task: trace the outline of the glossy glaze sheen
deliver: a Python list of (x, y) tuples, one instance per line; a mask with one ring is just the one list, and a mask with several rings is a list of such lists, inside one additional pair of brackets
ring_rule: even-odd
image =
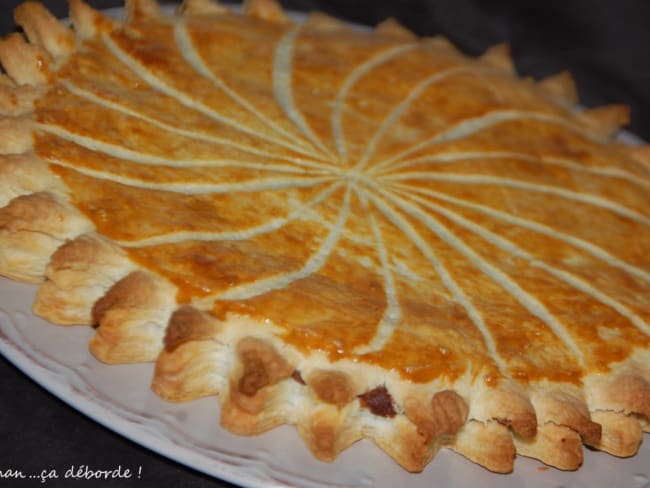
[(99, 231), (122, 244), (134, 260), (167, 277), (179, 287), (179, 302), (214, 298), (213, 313), (223, 318), (230, 310), (279, 324), (286, 340), (304, 352), (323, 350), (331, 359), (346, 358), (378, 364), (416, 382), (483, 374), (492, 380), (505, 374), (521, 382), (545, 379), (578, 383), (585, 369), (604, 372), (611, 363), (627, 358), (635, 346), (648, 347), (650, 314), (650, 183), (644, 170), (622, 152), (593, 140), (575, 114), (544, 98), (534, 85), (463, 57), (442, 43), (411, 43), (353, 30), (321, 31), (230, 15), (164, 24), (133, 24), (99, 41), (88, 42), (56, 76), (58, 83), (38, 104), (39, 133), (35, 150), (69, 186), (77, 206), (92, 219)]

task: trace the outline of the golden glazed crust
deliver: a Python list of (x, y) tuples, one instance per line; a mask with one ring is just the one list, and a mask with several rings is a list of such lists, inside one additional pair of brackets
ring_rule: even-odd
[(174, 16), (164, 15), (153, 0), (126, 1), (127, 21), (109, 20), (79, 0), (71, 0), (72, 29), (62, 26), (39, 3), (27, 2), (15, 14), (24, 31), (0, 41), (0, 60), (6, 71), (0, 91), (0, 274), (41, 284), (33, 309), (54, 323), (97, 326), (89, 349), (105, 363), (155, 361), (154, 392), (173, 402), (218, 394), (221, 423), (233, 432), (251, 436), (282, 424), (293, 424), (315, 456), (328, 461), (358, 439), (369, 438), (409, 471), (420, 471), (441, 448), (450, 448), (495, 472), (510, 472), (517, 452), (562, 469), (578, 469), (584, 444), (621, 456), (634, 455), (650, 422), (650, 151), (618, 144), (610, 138), (628, 118), (628, 108), (616, 106), (580, 111), (573, 79), (565, 73), (537, 82), (517, 78), (507, 46), (496, 46), (477, 59), (468, 59), (442, 38), (421, 39), (391, 19), (366, 32), (319, 13), (296, 24), (271, 0), (246, 0), (241, 15), (208, 0), (187, 0)]

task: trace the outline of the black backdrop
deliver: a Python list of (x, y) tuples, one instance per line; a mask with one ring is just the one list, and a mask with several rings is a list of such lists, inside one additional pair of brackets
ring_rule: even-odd
[[(538, 78), (564, 70), (570, 70), (576, 78), (582, 103), (587, 107), (620, 102), (632, 107), (631, 131), (650, 141), (650, 0), (576, 0), (529, 2), (518, 0), (377, 0), (287, 0), (282, 2), (288, 8), (305, 11), (317, 9), (358, 23), (373, 24), (393, 16), (420, 35), (444, 34), (468, 54), (477, 55), (493, 44), (507, 42), (511, 45), (518, 70), (521, 74)], [(86, 483), (91, 486), (185, 487), (232, 486), (214, 480), (156, 455), (118, 436), (80, 415), (27, 379), (5, 360), (0, 360), (0, 471), (12, 468), (34, 473), (53, 468), (60, 471), (72, 464), (87, 464), (97, 469), (121, 465), (142, 466), (141, 480)], [(0, 35), (14, 30), (11, 11), (21, 0), (0, 0)], [(44, 0), (45, 4), (58, 16), (66, 16), (66, 2), (61, 0)], [(89, 0), (97, 9), (122, 5), (120, 0)], [(82, 483), (49, 481), (45, 486), (76, 486)], [(38, 482), (18, 481), (15, 486), (37, 486)], [(2, 487), (15, 484), (0, 480)]]

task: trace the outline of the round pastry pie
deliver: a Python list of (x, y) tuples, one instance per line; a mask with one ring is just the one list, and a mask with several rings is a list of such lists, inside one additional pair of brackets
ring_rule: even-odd
[(27, 2), (14, 13), (24, 32), (0, 41), (0, 60), (6, 73), (0, 80), (0, 274), (40, 285), (33, 310), (53, 323), (94, 325), (90, 351), (105, 363), (155, 362), (153, 391), (171, 402), (216, 395), (215, 416), (231, 432), (252, 436), (282, 424), (292, 424), (317, 459), (331, 460), (355, 441), (368, 437), (408, 471), (421, 471), (440, 448), (449, 448), (495, 472), (511, 472), (517, 452), (561, 469), (578, 469), (585, 445), (621, 456), (634, 455), (650, 425), (650, 147), (622, 145), (612, 137), (629, 116), (624, 106), (579, 110), (572, 78), (564, 73), (538, 82), (517, 77), (505, 46), (496, 46), (477, 59), (465, 56), (443, 38), (419, 38), (390, 19), (371, 30), (359, 30), (318, 12), (296, 23), (273, 0), (247, 0), (239, 13), (207, 0), (187, 0), (174, 15), (164, 14), (153, 0), (127, 0), (125, 22), (109, 19), (79, 0), (70, 0), (72, 28), (61, 24), (39, 3)]

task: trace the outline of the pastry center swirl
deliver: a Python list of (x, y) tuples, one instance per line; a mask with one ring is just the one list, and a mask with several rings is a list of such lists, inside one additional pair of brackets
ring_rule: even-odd
[[(199, 306), (222, 318), (237, 313), (274, 324), (286, 341), (299, 349), (381, 365), (417, 382), (477, 375), (578, 382), (586, 367), (603, 370), (649, 340), (650, 242), (649, 183), (632, 164), (615, 169), (615, 177), (624, 190), (614, 195), (608, 185), (614, 170), (598, 161), (599, 146), (564, 109), (532, 93), (528, 84), (452, 52), (349, 29), (337, 36), (228, 15), (212, 19), (176, 20), (171, 24), (135, 25), (85, 44), (57, 74), (56, 87), (38, 103), (37, 152), (68, 185), (78, 207), (93, 221), (98, 231), (121, 245), (135, 261), (169, 279), (179, 288), (178, 301)], [(593, 228), (593, 220), (615, 231), (607, 239)]]

